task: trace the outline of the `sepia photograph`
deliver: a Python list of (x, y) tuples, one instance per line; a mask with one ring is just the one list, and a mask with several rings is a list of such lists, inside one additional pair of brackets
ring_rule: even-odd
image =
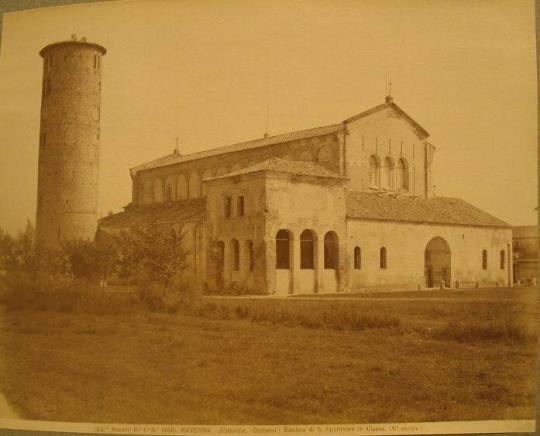
[(18, 0), (0, 1), (0, 430), (120, 434), (336, 435), (531, 433), (536, 432), (538, 322), (538, 110), (535, 4), (533, 0)]

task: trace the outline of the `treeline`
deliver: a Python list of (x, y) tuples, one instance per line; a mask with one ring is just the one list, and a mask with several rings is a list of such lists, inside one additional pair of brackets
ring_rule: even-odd
[(41, 287), (59, 284), (74, 283), (87, 287), (104, 287), (111, 278), (116, 283), (131, 285), (165, 292), (181, 285), (186, 286), (181, 276), (187, 265), (187, 258), (189, 254), (184, 245), (184, 237), (169, 226), (153, 226), (139, 227), (112, 235), (99, 232), (95, 240), (79, 240), (63, 242), (57, 249), (36, 253), (34, 228), (29, 221), (25, 230), (13, 236), (0, 228), (0, 269), (2, 276), (16, 282), (15, 278), (23, 276), (26, 281), (38, 282)]

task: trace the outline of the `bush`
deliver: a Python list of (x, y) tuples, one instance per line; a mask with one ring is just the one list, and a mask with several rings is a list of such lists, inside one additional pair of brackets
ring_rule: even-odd
[(90, 287), (84, 282), (78, 281), (60, 276), (55, 280), (49, 276), (44, 276), (34, 279), (27, 274), (10, 274), (2, 279), (0, 290), (0, 303), (8, 310), (22, 310), (26, 309), (41, 310), (46, 310), (69, 313), (116, 314), (129, 312), (140, 306), (139, 300), (130, 294), (109, 292), (99, 287)]

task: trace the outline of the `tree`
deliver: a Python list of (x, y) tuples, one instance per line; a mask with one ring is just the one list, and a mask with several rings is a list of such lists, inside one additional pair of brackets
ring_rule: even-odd
[(62, 249), (67, 258), (73, 278), (86, 280), (87, 284), (94, 283), (99, 281), (104, 282), (110, 274), (115, 270), (118, 259), (117, 250), (114, 245), (107, 244), (96, 241), (82, 240), (65, 241), (62, 246)]
[(174, 280), (186, 267), (186, 259), (188, 254), (184, 247), (182, 234), (175, 232), (171, 226), (148, 225), (150, 226), (135, 227), (127, 231), (122, 232), (117, 238), (117, 242), (119, 257), (119, 274), (126, 278), (133, 278), (139, 282), (151, 282), (158, 283), (164, 290), (171, 286)]

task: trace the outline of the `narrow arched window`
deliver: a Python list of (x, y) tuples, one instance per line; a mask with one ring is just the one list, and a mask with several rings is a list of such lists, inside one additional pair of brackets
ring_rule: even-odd
[(246, 258), (247, 256), (246, 262), (247, 270), (249, 271), (253, 271), (254, 267), (254, 253), (253, 242), (250, 240), (246, 242)]
[(354, 252), (354, 269), (361, 269), (361, 251), (360, 247), (355, 247)]
[(172, 201), (173, 199), (173, 187), (172, 183), (167, 183), (166, 189), (165, 192), (166, 201)]
[(301, 269), (314, 269), (315, 263), (315, 248), (314, 250), (315, 238), (314, 233), (310, 230), (304, 230), (300, 237), (300, 264)]
[(386, 157), (384, 161), (383, 172), (383, 177), (384, 187), (388, 189), (394, 189), (394, 164), (393, 160), (389, 157)]
[(380, 250), (380, 268), (382, 269), (386, 269), (387, 267), (387, 252), (386, 247), (382, 247)]
[(482, 269), (485, 270), (487, 269), (488, 256), (487, 255), (487, 250), (484, 249), (482, 252)]
[(278, 231), (276, 237), (276, 269), (290, 269), (290, 235), (289, 231), (281, 229), (283, 230)]
[(325, 234), (324, 239), (324, 269), (337, 269), (338, 265), (338, 238), (335, 232), (331, 231)]
[(374, 155), (371, 155), (369, 161), (369, 183), (371, 187), (379, 187), (380, 177), (380, 165), (378, 157)]
[(500, 252), (500, 269), (503, 270), (505, 269), (505, 262), (506, 264), (505, 256), (505, 252), (506, 251), (502, 250)]
[(233, 239), (231, 243), (231, 251), (232, 257), (231, 261), (232, 265), (232, 269), (235, 271), (239, 271), (240, 267), (240, 257), (239, 242), (235, 239)]
[(397, 187), (402, 190), (408, 190), (409, 186), (408, 164), (407, 163), (405, 159), (401, 158), (398, 162), (397, 167)]

